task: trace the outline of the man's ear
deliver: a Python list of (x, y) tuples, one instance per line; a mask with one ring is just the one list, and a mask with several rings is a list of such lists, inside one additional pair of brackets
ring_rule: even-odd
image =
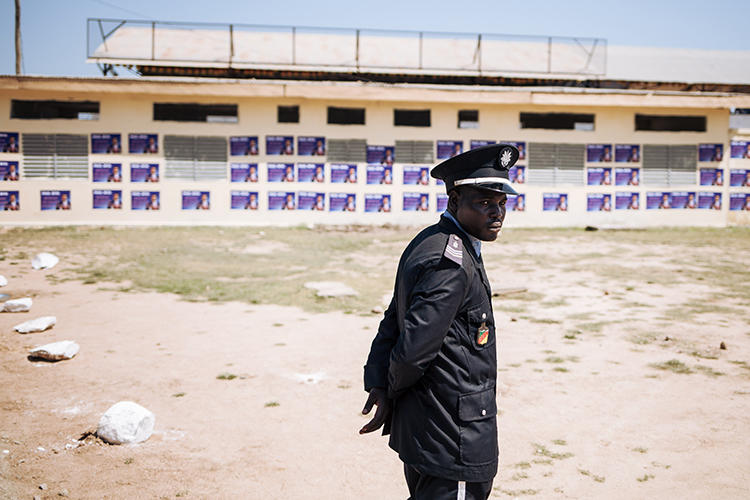
[(458, 189), (452, 189), (448, 194), (448, 208), (452, 213), (456, 213), (459, 205), (460, 193)]

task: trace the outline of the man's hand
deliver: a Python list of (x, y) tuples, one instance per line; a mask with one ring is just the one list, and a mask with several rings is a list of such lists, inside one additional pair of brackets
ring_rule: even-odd
[(373, 406), (376, 405), (377, 409), (373, 418), (359, 430), (360, 434), (370, 433), (382, 427), (391, 411), (391, 401), (388, 399), (386, 390), (382, 388), (374, 388), (370, 390), (368, 398), (362, 411), (363, 416), (369, 414)]

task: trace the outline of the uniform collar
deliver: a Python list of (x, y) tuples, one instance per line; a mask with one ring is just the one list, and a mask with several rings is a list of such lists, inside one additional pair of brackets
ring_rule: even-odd
[(481, 257), (481, 242), (478, 238), (474, 237), (465, 231), (457, 220), (450, 212), (446, 210), (442, 215), (454, 223), (460, 231), (466, 235), (470, 242), (474, 250), (477, 257)]

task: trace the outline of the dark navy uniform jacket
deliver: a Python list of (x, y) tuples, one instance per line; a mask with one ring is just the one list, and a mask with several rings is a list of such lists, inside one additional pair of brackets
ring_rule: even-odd
[(469, 238), (449, 219), (442, 216), (440, 222), (423, 230), (412, 240), (400, 259), (393, 298), (381, 322), (364, 370), (365, 391), (375, 387), (387, 388), (394, 405), (390, 421), (386, 423), (384, 434), (390, 433), (389, 445), (398, 452), (402, 461), (424, 474), (458, 481), (479, 482), (493, 479), (497, 471), (498, 449), (496, 418), (496, 378), (497, 372), (495, 327), (491, 304), (491, 292), (481, 259), (475, 254)]

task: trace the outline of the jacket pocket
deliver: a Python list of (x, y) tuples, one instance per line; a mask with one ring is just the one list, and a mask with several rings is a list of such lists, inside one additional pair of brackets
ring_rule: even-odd
[(481, 391), (460, 395), (458, 405), (458, 412), (460, 423), (460, 456), (461, 462), (467, 465), (481, 465), (490, 463), (498, 459), (498, 442), (496, 422), (497, 407), (495, 396), (495, 388), (492, 387)]

